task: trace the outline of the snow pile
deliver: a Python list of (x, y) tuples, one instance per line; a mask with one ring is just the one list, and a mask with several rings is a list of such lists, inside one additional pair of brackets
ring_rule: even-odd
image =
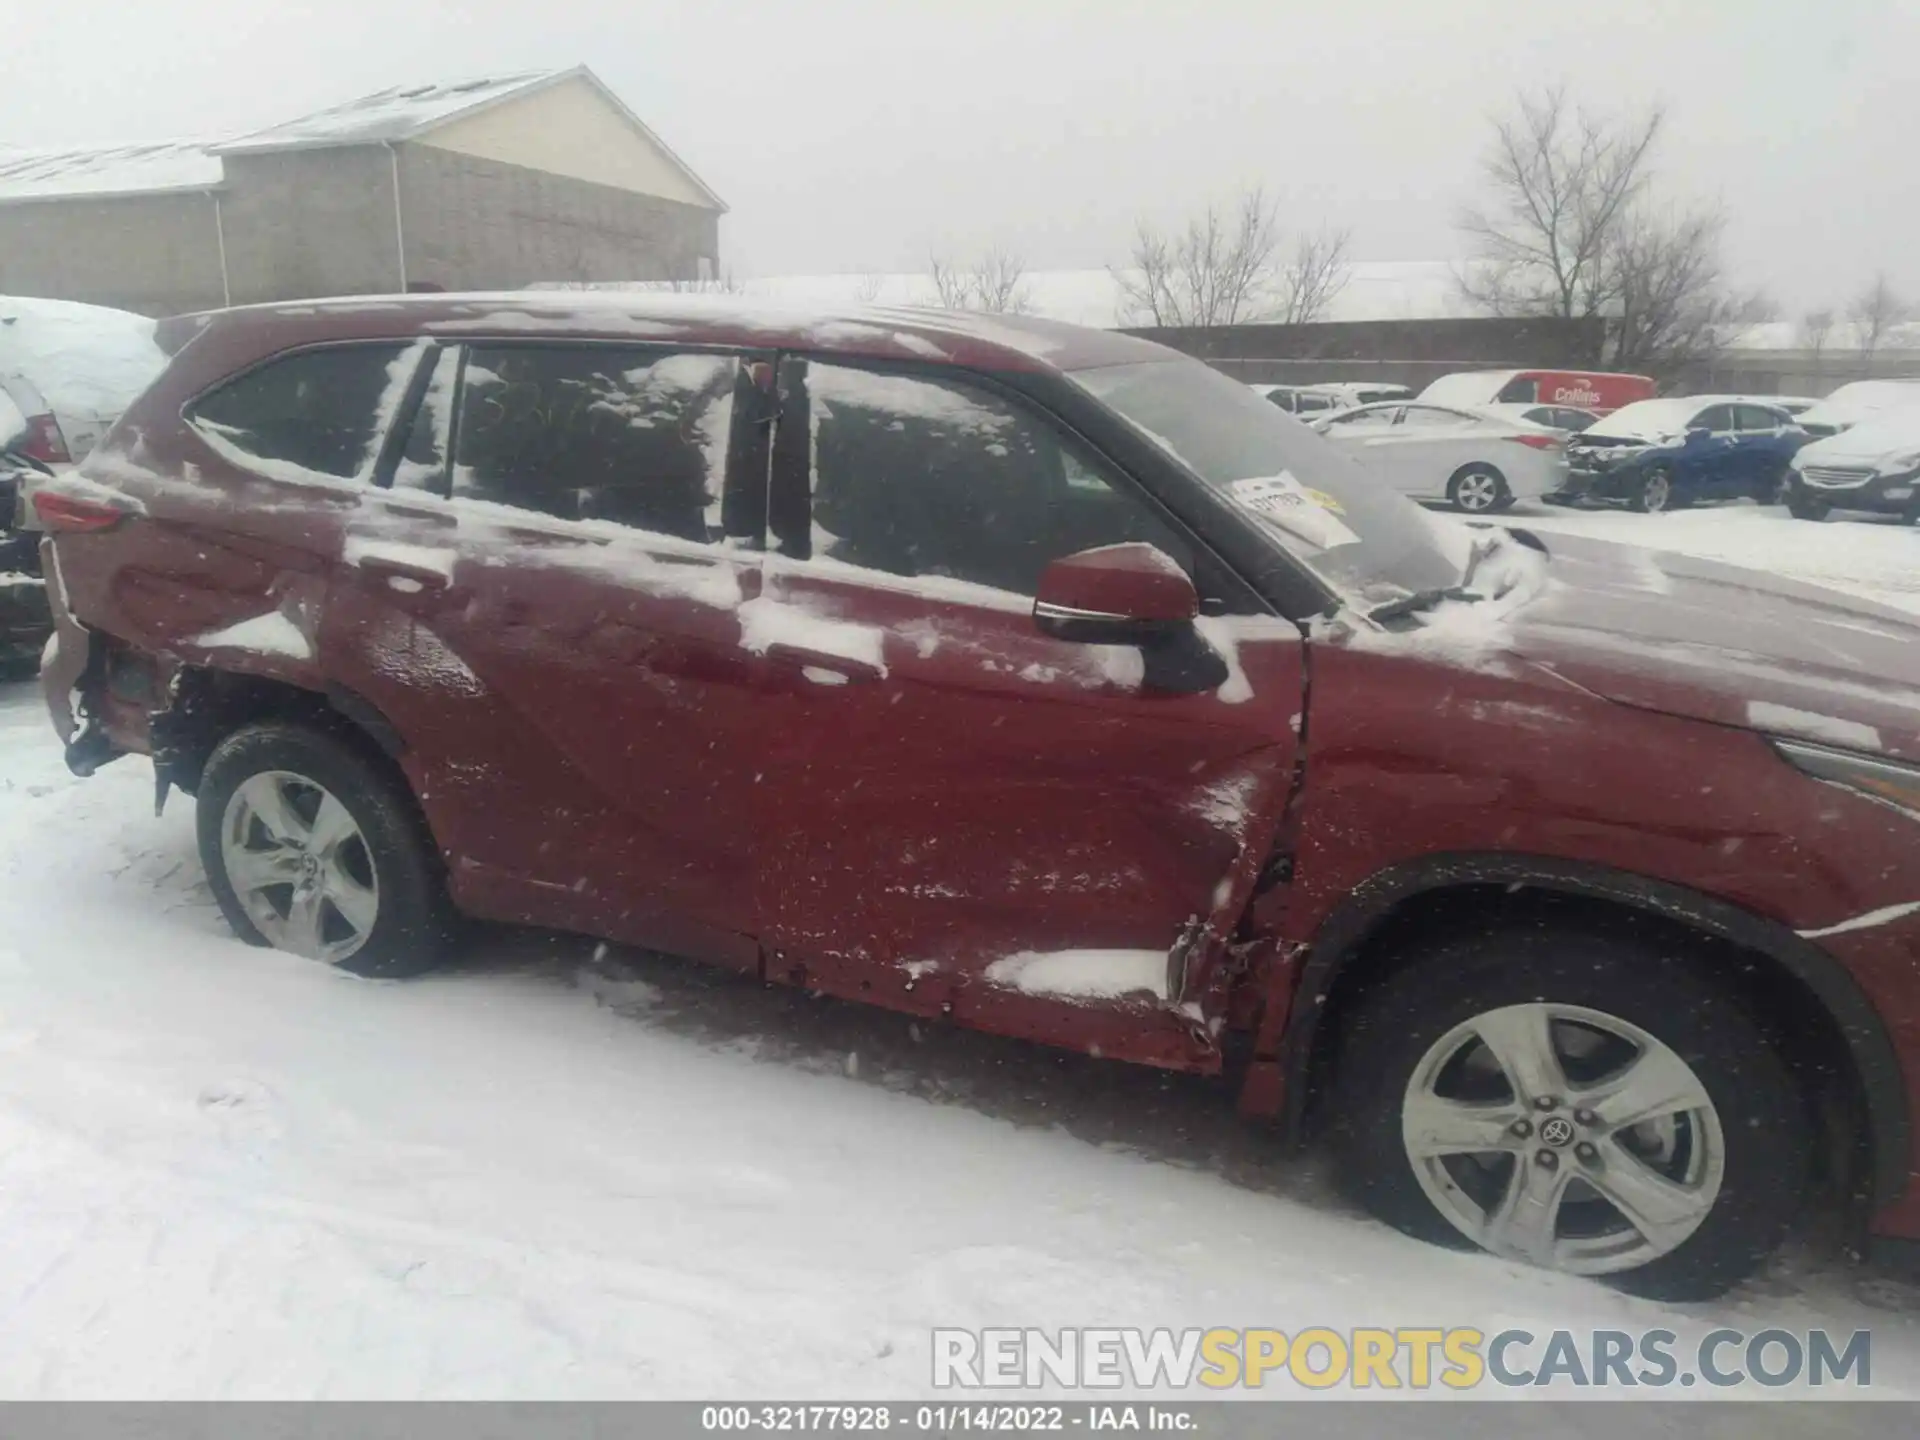
[(199, 636), (193, 643), (208, 649), (228, 649), (307, 660), (313, 657), (312, 643), (287, 617), (275, 611)]
[(992, 962), (983, 973), (988, 982), (1030, 993), (1078, 999), (1113, 999), (1145, 992), (1162, 1001), (1166, 998), (1168, 958), (1166, 951), (1114, 949), (1078, 949), (1053, 952), (1021, 952)]

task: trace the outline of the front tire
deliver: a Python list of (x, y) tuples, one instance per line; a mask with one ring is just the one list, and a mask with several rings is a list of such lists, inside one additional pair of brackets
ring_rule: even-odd
[(1630, 499), (1631, 508), (1638, 513), (1663, 513), (1677, 508), (1671, 472), (1663, 467), (1654, 467), (1641, 477)]
[(208, 759), (198, 788), (196, 826), (201, 857), (216, 901), (235, 932), (250, 944), (283, 949), (360, 975), (391, 978), (421, 973), (440, 961), (453, 931), (439, 857), (404, 781), (356, 745), (317, 728), (282, 721), (244, 726), (221, 742)]
[(1345, 1021), (1333, 1092), (1333, 1127), (1344, 1174), (1364, 1205), (1407, 1234), (1452, 1246), (1475, 1245), (1506, 1258), (1600, 1278), (1635, 1293), (1674, 1301), (1710, 1298), (1747, 1276), (1778, 1247), (1800, 1208), (1814, 1148), (1807, 1103), (1766, 1032), (1733, 993), (1701, 978), (1668, 945), (1542, 927), (1439, 942), (1360, 999)]
[(1455, 509), (1472, 514), (1494, 513), (1509, 508), (1515, 500), (1501, 472), (1489, 465), (1475, 464), (1463, 467), (1450, 478), (1446, 493), (1449, 504)]
[(1804, 487), (1789, 478), (1784, 483), (1783, 501), (1791, 517), (1800, 520), (1819, 522), (1828, 518), (1831, 508), (1827, 503), (1809, 494)]

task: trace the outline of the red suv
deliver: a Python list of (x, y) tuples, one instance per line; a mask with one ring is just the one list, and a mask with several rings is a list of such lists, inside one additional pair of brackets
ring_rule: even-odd
[(1173, 1070), (1234, 1073), (1243, 1110), (1330, 1135), (1366, 1202), (1408, 1232), (1675, 1297), (1714, 1292), (1763, 1260), (1813, 1192), (1848, 1202), (1876, 1238), (1920, 1238), (1911, 1118), (1920, 1071), (1920, 658), (1915, 621), (1861, 601), (1679, 556), (1458, 523), (1409, 505), (1247, 387), (1143, 340), (1036, 321), (888, 311), (793, 317), (662, 297), (512, 295), (338, 301), (211, 316), (82, 469), (39, 493), (58, 636), (44, 672), (50, 707), (79, 772), (131, 751), (195, 799), (210, 885), (238, 934), (372, 976), (419, 972), (445, 952), (458, 915), (571, 929), (713, 961), (772, 981)]

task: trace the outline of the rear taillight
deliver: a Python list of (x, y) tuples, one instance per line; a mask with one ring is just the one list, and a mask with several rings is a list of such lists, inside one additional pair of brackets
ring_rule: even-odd
[(48, 412), (30, 418), (24, 442), (18, 447), (27, 457), (46, 465), (71, 463), (71, 455), (54, 416)]
[(1504, 438), (1538, 450), (1553, 450), (1562, 448), (1564, 443), (1559, 437), (1545, 434), (1514, 434)]
[(111, 527), (124, 518), (125, 512), (113, 504), (99, 500), (81, 499), (47, 490), (39, 490), (32, 495), (32, 505), (45, 530), (57, 533), (78, 533), (102, 531)]

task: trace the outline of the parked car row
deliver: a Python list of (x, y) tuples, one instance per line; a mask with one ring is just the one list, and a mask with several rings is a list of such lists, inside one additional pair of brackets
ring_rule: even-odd
[(1406, 496), (1471, 512), (1499, 511), (1522, 499), (1577, 506), (1618, 505), (1649, 513), (1731, 498), (1785, 503), (1796, 518), (1819, 519), (1840, 508), (1920, 518), (1920, 380), (1871, 380), (1844, 385), (1823, 400), (1792, 396), (1712, 395), (1655, 398), (1650, 377), (1554, 371), (1485, 371), (1446, 375), (1429, 384), (1418, 398), (1318, 408), (1333, 397), (1330, 387), (1297, 387), (1284, 404)]

